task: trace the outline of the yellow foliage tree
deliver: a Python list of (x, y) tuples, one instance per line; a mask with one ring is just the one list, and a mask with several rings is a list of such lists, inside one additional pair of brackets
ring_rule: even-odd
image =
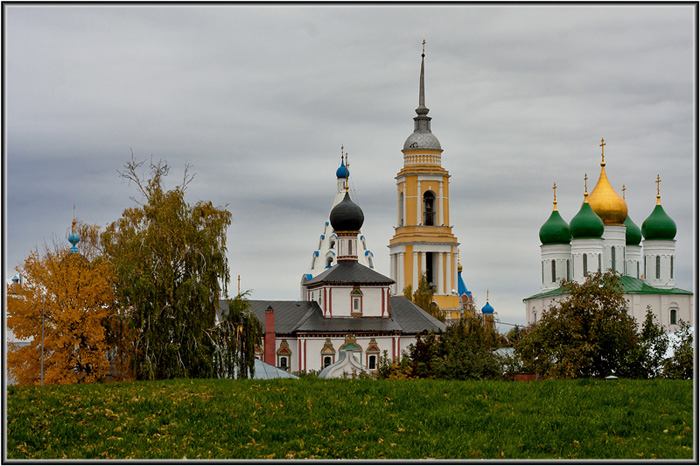
[(16, 383), (23, 385), (39, 385), (41, 377), (42, 325), (43, 319), (43, 381), (45, 385), (56, 384), (89, 383), (104, 380), (113, 368), (108, 355), (116, 353), (108, 342), (104, 323), (116, 313), (114, 306), (115, 298), (112, 282), (112, 270), (108, 262), (97, 257), (87, 258), (94, 254), (97, 227), (83, 226), (87, 255), (69, 252), (68, 248), (54, 245), (52, 249), (47, 248), (43, 256), (34, 250), (25, 261), (23, 266), (16, 269), (22, 275), (21, 283), (8, 285), (7, 304), (7, 325), (18, 339), (32, 339), (28, 346), (10, 345), (7, 356), (8, 371)]

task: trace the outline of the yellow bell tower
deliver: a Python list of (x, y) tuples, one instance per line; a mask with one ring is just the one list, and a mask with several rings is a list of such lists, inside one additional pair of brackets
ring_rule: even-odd
[(449, 172), (441, 166), (442, 149), (438, 140), (431, 132), (431, 117), (427, 116), (429, 109), (425, 107), (424, 76), (424, 42), (421, 58), (419, 103), (414, 120), (414, 131), (407, 139), (402, 150), (404, 163), (403, 167), (396, 176), (398, 202), (397, 225), (394, 236), (389, 243), (391, 278), (395, 280), (394, 294), (401, 295), (406, 286), (411, 285), (414, 292), (423, 273), (434, 288), (434, 301), (449, 319), (459, 318), (459, 297), (456, 292), (458, 285), (458, 240), (452, 233), (449, 214)]

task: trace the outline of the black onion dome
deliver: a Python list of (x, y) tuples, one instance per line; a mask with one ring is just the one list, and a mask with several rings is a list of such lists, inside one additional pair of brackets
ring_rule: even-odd
[(364, 215), (360, 207), (353, 202), (351, 200), (348, 193), (346, 192), (344, 199), (333, 208), (330, 213), (330, 222), (335, 231), (359, 231), (363, 224), (364, 220)]

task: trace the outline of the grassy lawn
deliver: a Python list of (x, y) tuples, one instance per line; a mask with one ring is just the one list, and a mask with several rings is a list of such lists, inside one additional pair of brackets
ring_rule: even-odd
[(554, 380), (524, 383), (497, 381), (395, 381), (302, 379), (298, 380), (185, 380), (43, 387), (9, 387), (7, 399), (7, 457), (11, 459), (67, 458), (72, 459), (200, 459), (405, 459), (434, 458), (463, 459), (693, 459), (693, 381), (660, 380), (644, 381)]

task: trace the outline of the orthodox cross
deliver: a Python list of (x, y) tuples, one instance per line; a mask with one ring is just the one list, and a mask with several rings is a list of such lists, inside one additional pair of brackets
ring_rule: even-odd
[(625, 194), (626, 188), (624, 184), (623, 185), (622, 190), (623, 196), (623, 200), (625, 200)]
[(601, 151), (602, 161), (601, 165), (605, 166), (604, 155), (604, 146), (606, 145), (604, 142), (604, 138), (601, 138), (601, 145), (600, 143)]
[(587, 173), (585, 173), (584, 180), (584, 186), (585, 190), (584, 194), (587, 196), (588, 192), (587, 194)]
[(424, 55), (425, 50), (425, 46), (426, 42), (424, 39), (422, 42), (422, 54)]
[(555, 181), (553, 185), (554, 197), (554, 204), (556, 210), (557, 201), (556, 198), (556, 192), (557, 186)]
[(661, 180), (659, 175), (657, 173), (657, 178), (656, 182), (657, 186), (657, 200), (660, 200), (660, 184)]

